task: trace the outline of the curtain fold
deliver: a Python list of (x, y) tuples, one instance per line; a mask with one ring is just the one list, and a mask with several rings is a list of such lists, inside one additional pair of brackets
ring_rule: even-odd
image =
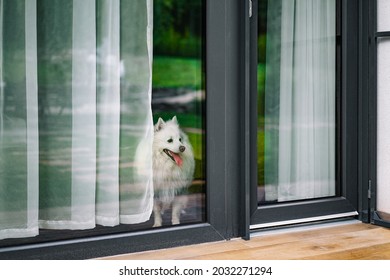
[(95, 10), (96, 12), (95, 0), (73, 0), (72, 46), (71, 91), (72, 138), (71, 145), (71, 188), (70, 221), (63, 224), (67, 228), (73, 227), (79, 229), (91, 228), (95, 226), (95, 206), (96, 166), (96, 58), (96, 27)]
[(28, 1), (17, 0), (15, 1), (0, 1), (0, 14), (1, 18), (0, 29), (0, 73), (0, 156), (0, 238), (12, 238), (30, 236), (38, 234), (38, 129), (37, 87), (36, 80), (37, 70), (36, 49), (36, 32), (34, 25), (36, 18), (36, 0)]
[[(266, 104), (273, 104), (266, 112), (266, 119), (270, 120), (266, 129), (266, 136), (269, 132), (266, 150), (268, 157), (266, 164), (271, 173), (266, 180), (266, 200), (287, 201), (322, 197), (335, 195), (335, 138), (336, 109), (335, 96), (335, 79), (336, 75), (335, 58), (336, 45), (335, 40), (336, 20), (335, 13), (336, 9), (334, 0), (282, 0), (281, 2), (271, 1), (269, 9), (277, 9), (280, 14), (279, 22), (280, 44), (276, 43), (275, 49), (270, 46), (267, 50), (267, 59), (279, 61), (278, 65), (269, 67), (271, 74), (267, 75), (266, 86)], [(269, 18), (271, 27), (275, 29), (275, 18)], [(270, 137), (276, 137), (277, 141), (272, 143)], [(277, 79), (269, 75), (278, 75)], [(277, 99), (279, 106), (274, 105)]]
[(109, 226), (119, 224), (119, 155), (120, 123), (120, 20), (119, 16), (120, 12), (120, 0), (107, 1), (107, 0), (98, 2), (97, 11), (97, 17), (98, 21), (97, 30), (97, 37), (99, 48), (97, 51), (97, 58), (101, 61), (98, 65), (97, 104), (97, 117), (98, 127), (97, 148), (98, 152), (97, 161), (97, 202), (97, 223), (102, 225)]
[(51, 0), (1, 0), (0, 5), (0, 208), (0, 238), (35, 236), (39, 233), (38, 228), (61, 229), (90, 229), (97, 225), (114, 226), (120, 223), (139, 223), (149, 220), (153, 204), (153, 193), (151, 159), (153, 124), (151, 108), (152, 14), (152, 0), (121, 1), (117, 0), (75, 0), (71, 1)]
[(121, 1), (120, 15), (121, 35), (120, 50), (123, 69), (121, 81), (121, 104), (120, 163), (120, 222), (125, 223), (137, 223), (149, 219), (153, 207), (152, 158), (151, 148), (153, 141), (153, 120), (151, 110), (152, 78), (152, 14), (153, 6), (151, 0), (136, 0), (134, 1)]

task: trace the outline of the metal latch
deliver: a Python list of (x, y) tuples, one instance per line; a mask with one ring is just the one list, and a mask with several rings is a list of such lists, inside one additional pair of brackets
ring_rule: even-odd
[(368, 198), (371, 199), (371, 180), (369, 180), (368, 183)]

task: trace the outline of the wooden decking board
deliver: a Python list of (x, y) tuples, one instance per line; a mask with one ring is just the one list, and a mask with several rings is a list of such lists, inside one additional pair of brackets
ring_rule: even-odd
[[(109, 257), (109, 259), (121, 260), (122, 259), (147, 259), (151, 260), (166, 259), (184, 259), (194, 257), (194, 258), (207, 252), (208, 254), (225, 252), (228, 245), (230, 250), (242, 250), (248, 248), (240, 242), (234, 241), (221, 241), (217, 242), (186, 246), (174, 248), (157, 250), (117, 256)], [(170, 256), (167, 258), (165, 257)]]
[(298, 258), (296, 259), (309, 260), (307, 259), (314, 260), (390, 260), (390, 243), (385, 244), (381, 244), (368, 247), (367, 246), (360, 248), (351, 249), (343, 251), (330, 253), (321, 254), (308, 257)]
[(106, 258), (107, 259), (127, 260), (136, 259), (179, 259), (202, 260), (227, 260), (231, 259), (250, 260), (260, 259), (273, 260), (302, 259), (333, 259), (337, 260), (344, 259), (390, 259), (390, 229), (385, 228), (369, 224), (357, 223), (355, 224), (345, 225), (283, 233), (279, 233), (272, 235), (266, 235), (253, 237), (250, 241), (245, 241), (241, 239), (211, 243), (201, 244), (168, 249), (137, 253)]

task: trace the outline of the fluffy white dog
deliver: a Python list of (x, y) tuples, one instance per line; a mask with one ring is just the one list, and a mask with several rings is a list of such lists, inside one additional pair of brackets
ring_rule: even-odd
[(154, 128), (153, 153), (153, 173), (154, 195), (154, 205), (153, 209), (154, 217), (154, 227), (158, 227), (162, 225), (162, 215), (165, 210), (172, 206), (172, 224), (180, 224), (180, 215), (182, 211), (186, 206), (187, 200), (186, 192), (191, 183), (192, 183), (195, 165), (194, 157), (192, 147), (186, 134), (180, 128), (176, 116), (171, 120), (164, 122), (160, 117)]

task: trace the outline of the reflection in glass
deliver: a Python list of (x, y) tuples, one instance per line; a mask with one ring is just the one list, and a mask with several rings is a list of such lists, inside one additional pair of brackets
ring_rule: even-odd
[(335, 85), (336, 71), (335, 59), (336, 55), (336, 8), (334, 0), (310, 1), (279, 0), (277, 1), (259, 1), (259, 84), (258, 167), (258, 176), (259, 180), (258, 199), (259, 203), (281, 202), (331, 196), (335, 195), (335, 178), (336, 103), (336, 89)]
[[(178, 124), (171, 136), (172, 144), (167, 143), (158, 145), (159, 150), (167, 145), (177, 145), (177, 138), (173, 137), (180, 130), (181, 145), (187, 148), (182, 154), (184, 162), (180, 172), (173, 160), (168, 158), (168, 166), (172, 164), (172, 169), (167, 171), (163, 177), (170, 177), (172, 172), (178, 172), (179, 177), (189, 180), (190, 174), (193, 173), (193, 180), (185, 187), (186, 183), (178, 183), (178, 179), (174, 179), (164, 182), (156, 174), (155, 179), (155, 188), (156, 210), (154, 216), (160, 207), (167, 207), (162, 216), (162, 226), (176, 223), (173, 218), (181, 206), (180, 223), (200, 222), (205, 220), (205, 150), (204, 105), (205, 101), (203, 52), (204, 0), (168, 0), (166, 1), (154, 1), (154, 9), (155, 13), (154, 22), (153, 93), (152, 104), (153, 118), (156, 126), (159, 121), (170, 122), (174, 117)], [(172, 181), (176, 181), (173, 185), (178, 185), (175, 191), (175, 203), (161, 203), (164, 198), (172, 197)], [(192, 150), (193, 166), (185, 161), (186, 155)], [(154, 135), (167, 137), (165, 130), (162, 129)], [(171, 194), (167, 195), (167, 189), (171, 189)], [(180, 145), (174, 148), (178, 151)]]

